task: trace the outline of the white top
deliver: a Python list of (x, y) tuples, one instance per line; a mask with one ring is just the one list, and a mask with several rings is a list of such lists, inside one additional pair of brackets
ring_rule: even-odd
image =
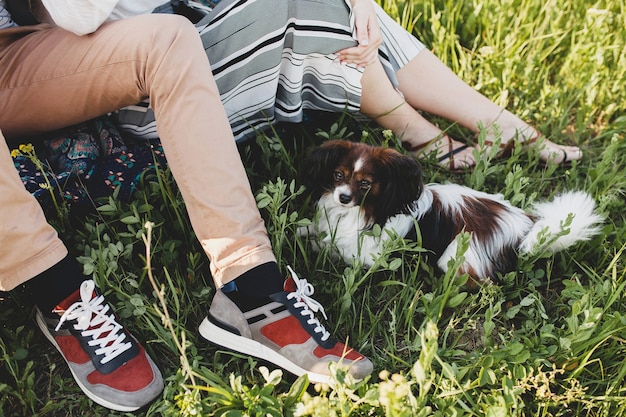
[(42, 0), (42, 2), (56, 24), (61, 27), (78, 35), (85, 35), (93, 32), (104, 22), (108, 20), (114, 20), (136, 15), (149, 13), (157, 7), (167, 2), (166, 0)]
[[(80, 36), (94, 32), (104, 22), (108, 20), (115, 20), (142, 14), (149, 14), (156, 8), (166, 3), (168, 0), (41, 0), (56, 25)], [(0, 0), (0, 28), (15, 26), (4, 6), (6, 0)], [(344, 0), (351, 9), (351, 0)]]

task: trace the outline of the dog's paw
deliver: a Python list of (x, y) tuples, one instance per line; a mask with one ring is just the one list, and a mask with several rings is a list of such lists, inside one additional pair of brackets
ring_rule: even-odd
[(305, 226), (301, 226), (297, 227), (296, 232), (296, 236), (300, 237), (304, 237), (315, 236), (315, 229), (312, 224), (311, 225)]

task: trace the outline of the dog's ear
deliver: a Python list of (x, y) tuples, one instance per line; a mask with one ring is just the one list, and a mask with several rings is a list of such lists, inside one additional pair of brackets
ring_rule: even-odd
[(401, 213), (408, 214), (421, 194), (423, 189), (423, 181), (421, 165), (415, 157), (403, 154), (393, 149), (386, 148), (382, 150), (378, 160), (381, 164), (382, 171), (386, 178), (385, 184), (380, 198), (377, 199), (376, 218), (377, 222), (384, 221), (389, 217)]
[(339, 162), (352, 148), (355, 145), (351, 142), (346, 140), (330, 140), (325, 142), (311, 151), (306, 159), (306, 177), (304, 181), (308, 188), (315, 190), (324, 190), (333, 185), (333, 173)]

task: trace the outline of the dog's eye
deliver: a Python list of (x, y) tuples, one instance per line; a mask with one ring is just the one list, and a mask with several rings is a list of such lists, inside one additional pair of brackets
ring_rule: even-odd
[(335, 171), (334, 174), (334, 180), (336, 181), (340, 181), (344, 179), (344, 174), (340, 171)]
[(367, 180), (363, 180), (359, 182), (359, 187), (362, 189), (366, 190), (370, 188), (371, 188), (372, 183), (369, 181)]

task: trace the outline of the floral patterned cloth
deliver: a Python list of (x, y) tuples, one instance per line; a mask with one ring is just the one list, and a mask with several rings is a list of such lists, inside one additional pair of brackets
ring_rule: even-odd
[(93, 207), (99, 198), (111, 195), (115, 189), (119, 187), (118, 198), (128, 199), (143, 174), (157, 166), (166, 167), (166, 162), (160, 141), (124, 140), (110, 117), (102, 117), (81, 124), (47, 134), (43, 137), (31, 138), (34, 145), (25, 143), (12, 152), (15, 166), (19, 173), (26, 189), (34, 195), (44, 207), (52, 202), (50, 190), (73, 205), (88, 207)]

